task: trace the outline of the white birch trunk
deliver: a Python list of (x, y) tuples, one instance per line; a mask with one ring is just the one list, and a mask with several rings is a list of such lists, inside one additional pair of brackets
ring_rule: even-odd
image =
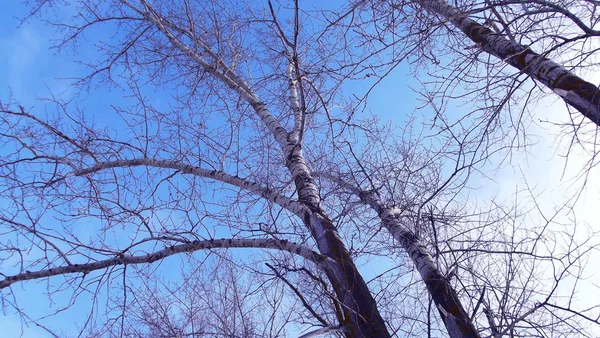
[(427, 289), (438, 309), (451, 338), (477, 338), (481, 337), (462, 305), (456, 292), (448, 280), (438, 269), (432, 257), (417, 237), (402, 224), (391, 208), (387, 207), (374, 192), (362, 190), (329, 173), (318, 173), (318, 175), (337, 183), (357, 196), (377, 213), (384, 226), (406, 251), (426, 285)]
[(468, 316), (461, 303), (456, 292), (446, 277), (438, 269), (432, 257), (413, 232), (409, 231), (407, 227), (402, 224), (389, 207), (385, 206), (379, 199), (375, 193), (359, 191), (355, 188), (351, 189), (359, 196), (359, 198), (370, 206), (376, 211), (384, 226), (400, 244), (406, 251), (426, 285), (433, 300), (439, 310), (448, 332), (451, 338), (480, 338), (479, 333)]
[(529, 48), (512, 41), (501, 34), (495, 33), (487, 27), (471, 19), (467, 15), (443, 0), (413, 0), (428, 12), (438, 15), (447, 20), (464, 33), (484, 51), (497, 57), (503, 61), (529, 75), (534, 79), (542, 83), (597, 125), (600, 126), (600, 91), (598, 86), (588, 82), (577, 76), (559, 64), (533, 51)]
[[(237, 93), (252, 107), (258, 117), (270, 132), (281, 148), (298, 193), (298, 201), (307, 209), (302, 218), (314, 238), (321, 254), (338, 263), (331, 265), (332, 269), (327, 269), (327, 275), (338, 297), (344, 306), (344, 316), (349, 329), (348, 337), (391, 337), (377, 308), (377, 305), (361, 275), (356, 268), (336, 229), (321, 208), (318, 188), (303, 157), (300, 135), (302, 131), (288, 133), (271, 113), (267, 107), (252, 90), (249, 85), (230, 68), (221, 61), (209, 63), (196, 51), (177, 38), (171, 31), (178, 31), (191, 39), (207, 53), (215, 58), (214, 52), (191, 32), (171, 23), (147, 3), (143, 3), (144, 9), (138, 8), (126, 0), (119, 1), (156, 26), (174, 46)], [(290, 102), (299, 102), (298, 90), (290, 90)], [(298, 114), (295, 114), (296, 125), (300, 122)]]
[(377, 308), (377, 305), (361, 275), (354, 264), (351, 257), (333, 224), (321, 208), (318, 188), (302, 155), (302, 147), (299, 139), (293, 134), (289, 134), (287, 143), (282, 149), (286, 159), (286, 164), (294, 180), (298, 195), (298, 201), (311, 210), (304, 219), (304, 223), (308, 226), (321, 254), (337, 262), (337, 269), (332, 269), (328, 276), (338, 297), (343, 305), (344, 316), (347, 321), (348, 330), (347, 337), (391, 337)]

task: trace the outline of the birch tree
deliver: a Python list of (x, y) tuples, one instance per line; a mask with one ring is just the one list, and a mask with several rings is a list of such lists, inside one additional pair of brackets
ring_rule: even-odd
[[(466, 337), (526, 335), (545, 326), (558, 333), (584, 323), (597, 322), (590, 313), (556, 303), (554, 290), (584, 257), (573, 254), (588, 247), (574, 240), (564, 257), (542, 256), (535, 245), (546, 237), (546, 229), (535, 233), (537, 240), (520, 253), (521, 243), (506, 241), (497, 244), (483, 235), (504, 225), (501, 217), (493, 222), (472, 221), (480, 212), (466, 209), (455, 199), (487, 156), (474, 157), (465, 141), (450, 134), (430, 145), (418, 126), (408, 125), (399, 130), (373, 118), (357, 117), (340, 87), (367, 63), (352, 64), (346, 44), (323, 17), (324, 9), (301, 8), (299, 3), (163, 2), (123, 1), (74, 3), (74, 17), (51, 16), (59, 2), (45, 1), (33, 3), (31, 20), (41, 16), (63, 35), (59, 48), (89, 48), (92, 39), (99, 52), (84, 60), (89, 75), (76, 81), (82, 93), (104, 86), (126, 94), (123, 102), (97, 107), (85, 107), (53, 97), (47, 101), (48, 114), (19, 103), (18, 98), (3, 99), (1, 140), (4, 148), (0, 164), (3, 209), (0, 218), (5, 237), (2, 242), (3, 264), (0, 282), (4, 306), (29, 316), (19, 305), (19, 288), (44, 280), (49, 296), (71, 293), (61, 312), (91, 293), (94, 304), (105, 303), (106, 326), (93, 310), (80, 331), (93, 335), (137, 335), (131, 323), (156, 324), (156, 334), (198, 336), (219, 333), (276, 336), (292, 334), (295, 324), (307, 337), (326, 332), (347, 337), (432, 336)], [(226, 286), (239, 278), (232, 271), (244, 271), (255, 284), (232, 287), (233, 305), (237, 312), (227, 318), (222, 310), (221, 325), (184, 312), (184, 324), (176, 324), (168, 301), (159, 301), (154, 280), (175, 258), (196, 269), (215, 269)], [(475, 263), (480, 257), (488, 263), (495, 255), (524, 263), (533, 259), (556, 265), (556, 282), (541, 291), (547, 301), (534, 305), (521, 298), (488, 299), (485, 292), (510, 293), (514, 276), (483, 279)], [(265, 314), (252, 314), (240, 300), (249, 294), (261, 295)], [(369, 262), (385, 260), (393, 267), (367, 280)], [(514, 287), (515, 292), (532, 293), (535, 287), (525, 282)], [(215, 298), (198, 296), (189, 298), (189, 310), (199, 301), (214, 302)], [(531, 318), (554, 304), (553, 313)], [(530, 265), (523, 273), (532, 277), (537, 266)], [(258, 334), (256, 322), (271, 326)], [(234, 256), (236, 248), (250, 257)], [(456, 248), (467, 239), (471, 246)], [(181, 287), (168, 292), (177, 296)], [(561, 321), (551, 322), (556, 312)], [(499, 321), (492, 313), (503, 313)]]
[[(532, 123), (566, 123), (574, 134), (573, 143), (594, 143), (596, 128), (599, 122), (600, 93), (596, 77), (598, 58), (596, 45), (598, 40), (596, 3), (592, 1), (490, 1), (448, 1), (361, 1), (353, 2), (329, 18), (330, 28), (346, 32), (347, 40), (357, 39), (364, 48), (355, 54), (385, 55), (382, 60), (372, 59), (369, 69), (357, 67), (356, 77), (376, 78), (378, 83), (403, 61), (410, 61), (422, 73), (425, 69), (423, 101), (442, 113), (447, 106), (460, 105), (463, 110), (462, 119), (453, 119), (437, 112), (431, 120), (441, 128), (450, 128), (453, 124), (470, 125), (475, 138), (484, 139), (488, 137), (506, 140), (515, 146), (527, 145), (526, 133)], [(531, 113), (541, 97), (552, 96), (556, 97), (554, 106), (561, 106), (558, 102), (564, 102), (571, 114), (560, 122), (553, 116)], [(503, 136), (491, 136), (493, 130)]]
[[(499, 15), (496, 7), (509, 7), (510, 2), (502, 2), (485, 4), (493, 14), (488, 14), (490, 19), (481, 24), (475, 21), (464, 12), (442, 1), (423, 1), (417, 3), (427, 11), (439, 16), (453, 25), (461, 31), (481, 49), (526, 74), (550, 89), (567, 103), (596, 125), (600, 125), (600, 91), (597, 86), (577, 76), (561, 65), (547, 58), (543, 55), (558, 46), (552, 46), (540, 54), (533, 51), (531, 47), (518, 42), (514, 36), (512, 25), (519, 25), (519, 14)], [(594, 28), (598, 19), (592, 9), (595, 5), (583, 2), (574, 6), (575, 12), (569, 11), (563, 3), (551, 3), (543, 1), (522, 5), (524, 16), (532, 16), (539, 13), (547, 13), (564, 18), (567, 23), (562, 25), (572, 25), (577, 27), (575, 33), (571, 33), (566, 28), (568, 35), (574, 34), (573, 41), (592, 39), (599, 34)], [(542, 17), (528, 18), (534, 25), (546, 18)], [(517, 35), (520, 41), (529, 33), (525, 30)], [(569, 43), (567, 36), (563, 36), (563, 43)], [(483, 23), (488, 23), (490, 27), (486, 27)], [(560, 25), (554, 30), (561, 30)], [(502, 31), (497, 25), (503, 27)], [(560, 41), (561, 37), (555, 39)]]

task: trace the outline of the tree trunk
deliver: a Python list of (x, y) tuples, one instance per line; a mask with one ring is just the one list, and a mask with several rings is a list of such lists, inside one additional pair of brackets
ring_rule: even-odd
[(595, 124), (600, 126), (600, 90), (597, 86), (584, 80), (557, 63), (533, 51), (527, 47), (511, 41), (504, 36), (495, 32), (471, 19), (464, 13), (442, 0), (417, 0), (417, 3), (430, 13), (436, 14), (451, 22), (454, 26), (458, 28), (482, 50), (495, 56), (545, 85), (558, 95), (563, 98), (565, 102), (576, 109)]
[(303, 158), (301, 145), (291, 138), (284, 150), (287, 160), (287, 165), (294, 179), (300, 202), (309, 208), (313, 212), (303, 221), (309, 226), (321, 254), (334, 260), (339, 268), (333, 274), (328, 272), (328, 277), (331, 282), (338, 297), (344, 306), (344, 316), (347, 322), (348, 332), (345, 334), (349, 337), (391, 337), (379, 312), (376, 301), (372, 296), (366, 283), (354, 264), (352, 259), (335, 227), (320, 207), (320, 198), (317, 187)]
[(389, 208), (384, 205), (374, 193), (356, 191), (360, 199), (372, 207), (378, 214), (384, 226), (401, 245), (405, 249), (422, 278), (427, 287), (429, 293), (438, 309), (451, 338), (480, 338), (480, 335), (461, 303), (457, 294), (447, 278), (441, 274), (431, 256), (424, 246), (412, 232), (407, 230)]

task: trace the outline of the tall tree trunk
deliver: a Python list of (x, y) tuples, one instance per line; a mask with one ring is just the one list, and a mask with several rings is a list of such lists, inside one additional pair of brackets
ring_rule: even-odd
[(557, 63), (531, 50), (530, 48), (511, 41), (501, 34), (496, 33), (485, 26), (469, 18), (467, 14), (454, 7), (442, 0), (415, 0), (419, 5), (430, 13), (438, 15), (447, 20), (460, 30), (480, 48), (484, 51), (493, 55), (512, 66), (529, 75), (549, 88), (571, 106), (575, 108), (596, 125), (600, 126), (600, 90), (597, 86), (584, 80)]
[[(137, 8), (126, 0), (119, 0), (126, 6), (138, 13), (145, 19), (154, 24), (159, 31), (163, 33), (170, 43), (206, 71), (221, 81), (248, 103), (279, 145), (286, 159), (286, 165), (295, 183), (300, 202), (311, 211), (306, 213), (302, 220), (310, 230), (322, 255), (332, 259), (338, 264), (331, 264), (332, 272), (326, 272), (336, 294), (344, 306), (345, 317), (350, 337), (390, 337), (389, 333), (366, 283), (355, 266), (336, 229), (321, 208), (319, 192), (302, 155), (301, 138), (302, 130), (296, 130), (303, 127), (297, 125), (294, 131), (288, 132), (273, 115), (265, 104), (247, 83), (214, 52), (208, 45), (189, 30), (185, 30), (172, 23), (144, 2), (144, 8)], [(204, 55), (180, 40), (175, 31), (195, 42), (204, 52), (214, 58), (217, 62), (207, 61)], [(294, 111), (298, 114), (303, 112)]]
[(300, 202), (306, 206), (312, 211), (303, 221), (309, 226), (321, 254), (334, 260), (339, 268), (328, 274), (329, 279), (332, 283), (336, 294), (344, 306), (344, 315), (350, 332), (346, 333), (348, 337), (391, 337), (379, 312), (376, 301), (372, 296), (366, 283), (358, 271), (337, 230), (320, 206), (320, 198), (316, 184), (303, 158), (301, 145), (293, 137), (289, 137), (288, 145), (284, 149), (287, 161), (287, 165), (294, 179)]
[(355, 190), (361, 200), (369, 205), (377, 212), (384, 226), (407, 252), (425, 283), (432, 299), (438, 309), (451, 338), (480, 338), (480, 335), (467, 313), (463, 307), (457, 294), (451, 284), (449, 279), (440, 272), (432, 258), (425, 247), (412, 231), (407, 230), (389, 208), (384, 205), (379, 199), (375, 193)]
[(462, 305), (458, 296), (451, 284), (449, 279), (441, 273), (425, 247), (413, 232), (409, 231), (407, 227), (402, 224), (389, 207), (384, 204), (376, 193), (372, 191), (365, 191), (345, 181), (339, 177), (326, 173), (319, 173), (319, 175), (339, 184), (359, 197), (361, 201), (370, 206), (378, 215), (383, 225), (406, 251), (423, 280), (433, 301), (438, 309), (446, 327), (448, 333), (451, 338), (481, 338), (480, 334)]

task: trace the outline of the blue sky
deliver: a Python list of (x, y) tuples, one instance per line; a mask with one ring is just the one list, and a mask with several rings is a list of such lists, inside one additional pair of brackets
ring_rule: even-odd
[[(73, 57), (66, 55), (56, 55), (56, 50), (49, 49), (52, 45), (53, 31), (35, 20), (21, 25), (17, 17), (22, 17), (26, 12), (18, 2), (11, 1), (4, 4), (0, 16), (0, 90), (0, 100), (5, 101), (10, 95), (27, 108), (34, 108), (37, 112), (44, 111), (44, 103), (37, 99), (51, 94), (69, 100), (76, 92), (69, 86), (70, 80), (60, 79), (85, 75), (85, 68), (73, 63)], [(475, 178), (471, 185), (482, 187), (473, 193), (475, 198), (483, 204), (489, 203), (491, 198), (513, 200), (515, 190), (524, 187), (524, 177), (538, 194), (542, 209), (551, 212), (563, 200), (579, 188), (579, 183), (568, 180), (576, 174), (587, 158), (587, 154), (571, 156), (564, 176), (564, 150), (556, 150), (558, 142), (555, 136), (560, 135), (560, 129), (544, 123), (536, 132), (544, 137), (538, 138), (528, 153), (516, 153), (512, 160), (513, 165), (498, 168), (496, 163), (490, 164), (491, 179)], [(371, 95), (368, 110), (396, 124), (405, 123), (402, 112), (411, 112), (420, 104), (415, 101), (416, 95), (407, 86), (418, 87), (414, 80), (409, 80), (407, 67), (400, 67), (380, 84)], [(123, 103), (120, 92), (95, 89), (93, 94), (85, 99), (85, 109), (101, 124), (110, 124), (110, 112), (107, 102)], [(594, 223), (599, 194), (597, 175), (591, 175), (577, 208), (579, 221)], [(43, 330), (34, 326), (22, 327), (19, 317), (10, 311), (0, 317), (0, 325), (6, 337), (18, 336), (23, 328), (23, 337), (44, 337), (48, 336)], [(40, 300), (45, 290), (44, 282), (14, 287), (21, 292), (21, 305), (34, 313), (44, 301)], [(535, 111), (540, 116), (557, 121), (567, 121), (567, 115), (563, 104), (554, 97), (549, 97), (539, 102)], [(90, 305), (82, 302), (71, 310), (56, 316), (55, 323), (68, 329), (73, 328), (73, 314)], [(360, 91), (365, 88), (358, 83), (346, 85), (347, 92)], [(589, 292), (596, 297), (589, 296), (588, 300), (600, 299), (597, 291), (590, 288)], [(600, 75), (595, 79), (589, 79), (600, 83)], [(453, 113), (460, 114), (460, 108)]]
[(75, 68), (70, 58), (53, 56), (55, 52), (48, 49), (51, 47), (52, 31), (35, 20), (21, 25), (17, 17), (21, 17), (26, 13), (23, 6), (16, 2), (3, 3), (3, 10), (0, 14), (0, 59), (3, 66), (0, 70), (0, 77), (2, 81), (0, 92), (4, 100), (8, 95), (9, 85), (14, 97), (18, 97), (23, 104), (30, 105), (35, 103), (35, 97), (41, 97), (47, 95), (49, 91), (59, 94), (68, 90), (68, 82), (57, 80), (57, 76), (66, 76), (75, 75)]
[[(19, 21), (14, 17), (20, 17), (24, 15), (23, 7), (16, 1), (4, 2), (0, 14), (0, 66), (0, 100), (5, 101), (11, 94), (14, 98), (18, 98), (26, 108), (38, 103), (34, 97), (46, 95), (50, 87), (55, 92), (64, 92), (68, 90), (67, 86), (61, 86), (61, 81), (54, 79), (59, 74), (71, 70), (72, 66), (58, 58), (52, 57), (49, 48), (50, 31), (37, 24), (26, 24), (19, 26)], [(7, 337), (18, 337), (22, 332), (24, 337), (48, 337), (44, 330), (33, 326), (25, 326), (11, 308), (0, 317), (0, 327), (2, 327), (2, 334)], [(26, 308), (35, 310), (36, 304), (44, 303), (43, 299), (44, 285), (30, 285), (25, 289), (19, 287), (15, 290), (21, 295), (20, 303)], [(9, 262), (3, 261), (5, 268)]]

